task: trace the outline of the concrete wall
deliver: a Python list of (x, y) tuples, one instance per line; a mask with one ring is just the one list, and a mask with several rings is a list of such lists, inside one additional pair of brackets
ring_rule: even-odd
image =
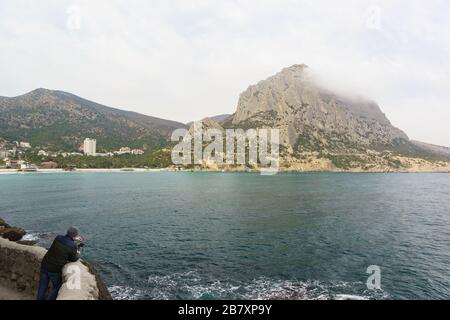
[[(31, 299), (35, 299), (38, 287), (40, 274), (40, 263), (47, 250), (41, 247), (21, 245), (6, 239), (0, 238), (0, 284), (17, 291)], [(96, 278), (83, 263), (79, 261), (66, 265), (63, 271), (63, 285), (58, 296), (58, 300), (98, 300), (99, 294)], [(80, 277), (78, 282), (76, 276)]]

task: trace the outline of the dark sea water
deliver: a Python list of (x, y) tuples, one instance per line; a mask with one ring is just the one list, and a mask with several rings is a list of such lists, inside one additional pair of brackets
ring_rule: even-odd
[[(44, 245), (48, 245), (55, 235), (63, 232), (71, 224), (81, 229), (86, 241), (83, 258), (93, 260), (116, 299), (233, 299), (238, 298), (261, 299), (446, 299), (450, 299), (450, 174), (281, 174), (274, 176), (261, 176), (257, 174), (183, 173), (87, 173), (0, 175), (0, 216), (11, 223), (24, 227)], [(368, 290), (366, 268), (374, 264), (381, 268), (381, 290)]]

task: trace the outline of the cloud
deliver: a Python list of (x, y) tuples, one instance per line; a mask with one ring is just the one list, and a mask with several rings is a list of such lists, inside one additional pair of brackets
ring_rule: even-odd
[(330, 1), (259, 0), (225, 1), (190, 0), (158, 1), (133, 0), (125, 2), (116, 0), (80, 1), (13, 1), (0, 0), (0, 95), (13, 96), (41, 87), (65, 90), (108, 105), (185, 122), (211, 115), (235, 111), (239, 94), (250, 85), (296, 63), (306, 63), (330, 86), (359, 93), (377, 101), (394, 124), (404, 130), (413, 138), (450, 146), (450, 128), (445, 120), (449, 119), (450, 83), (450, 28), (450, 4), (443, 0), (420, 1), (348, 0), (337, 3)]

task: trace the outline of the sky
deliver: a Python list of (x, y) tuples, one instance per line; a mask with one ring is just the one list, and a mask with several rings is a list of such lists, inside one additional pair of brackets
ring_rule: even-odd
[(109, 106), (182, 122), (235, 111), (240, 93), (250, 86), (293, 64), (306, 64), (331, 88), (353, 92), (376, 101), (394, 125), (402, 129), (413, 139), (450, 147), (450, 0), (344, 0), (340, 1), (308, 0), (214, 0), (94, 0), (67, 1), (63, 0), (0, 0), (0, 96), (17, 96), (37, 88), (64, 90)]

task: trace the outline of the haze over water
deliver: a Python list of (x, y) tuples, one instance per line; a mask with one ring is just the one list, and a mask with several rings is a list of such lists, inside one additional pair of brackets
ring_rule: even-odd
[[(12, 224), (24, 227), (39, 239), (40, 244), (48, 246), (54, 235), (61, 233), (70, 225), (78, 225), (86, 240), (83, 258), (94, 262), (116, 299), (181, 299), (289, 298), (322, 299), (363, 298), (384, 299), (441, 299), (450, 299), (450, 174), (280, 174), (273, 176), (237, 173), (87, 173), (0, 175), (0, 216)], [(374, 264), (381, 268), (381, 291), (368, 291), (366, 268)]]

